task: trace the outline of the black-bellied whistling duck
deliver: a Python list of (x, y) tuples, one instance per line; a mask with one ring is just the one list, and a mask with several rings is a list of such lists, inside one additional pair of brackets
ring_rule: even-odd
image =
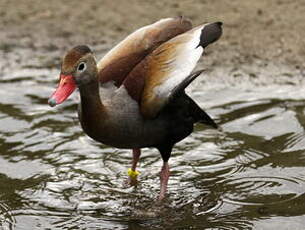
[(74, 47), (64, 56), (61, 69), (59, 86), (50, 98), (48, 103), (52, 106), (62, 103), (78, 87), (81, 99), (78, 112), (81, 125), (86, 134), (97, 141), (114, 147), (132, 149), (133, 153), (132, 167), (128, 171), (129, 179), (134, 180), (137, 175), (136, 166), (141, 153), (140, 149), (146, 147), (156, 147), (161, 154), (163, 161), (160, 177), (161, 181), (161, 189), (158, 200), (163, 200), (166, 192), (169, 175), (169, 167), (168, 162), (174, 144), (188, 136), (193, 130), (193, 125), (197, 122), (206, 124), (216, 128), (215, 122), (183, 91), (196, 77), (200, 75), (201, 71), (191, 73), (206, 47), (220, 38), (222, 33), (221, 22), (209, 23), (192, 28), (191, 22), (183, 17), (164, 19), (139, 29), (130, 35), (116, 46), (97, 63), (92, 52), (88, 46), (84, 45)]

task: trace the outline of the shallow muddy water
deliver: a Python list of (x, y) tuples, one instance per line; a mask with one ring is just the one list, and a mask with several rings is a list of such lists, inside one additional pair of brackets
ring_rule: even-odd
[[(255, 86), (245, 82), (243, 87), (223, 86), (221, 82), (210, 82), (205, 89), (205, 81), (195, 83), (189, 91), (193, 98), (214, 117), (220, 126), (220, 130), (207, 129), (199, 124), (192, 135), (176, 145), (170, 160), (171, 172), (168, 196), (161, 205), (155, 201), (159, 191), (159, 171), (162, 164), (159, 154), (155, 149), (144, 149), (139, 169), (141, 173), (137, 187), (127, 188), (123, 185), (126, 178), (126, 169), (130, 166), (131, 154), (130, 150), (119, 150), (94, 142), (83, 133), (78, 123), (76, 111), (78, 99), (76, 95), (59, 107), (51, 108), (47, 105), (47, 99), (56, 86), (59, 62), (62, 51), (52, 50), (46, 51), (30, 50), (20, 47), (1, 51), (0, 102), (0, 226), (4, 229), (255, 229), (305, 229), (305, 96), (304, 85), (286, 84), (266, 86)], [(104, 47), (95, 47), (101, 54), (105, 51)], [(213, 68), (221, 69), (221, 65)]]

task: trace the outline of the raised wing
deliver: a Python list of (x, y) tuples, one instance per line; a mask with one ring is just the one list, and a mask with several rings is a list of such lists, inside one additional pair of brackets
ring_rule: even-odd
[[(182, 90), (200, 74), (191, 74), (203, 52), (204, 48), (215, 41), (218, 40), (222, 33), (221, 22), (217, 22), (199, 26), (191, 30), (169, 40), (157, 48), (140, 63), (138, 64), (128, 76), (123, 83), (132, 97), (140, 103), (142, 115), (146, 118), (154, 118), (162, 108), (167, 104), (171, 97), (175, 94), (177, 90)], [(138, 86), (142, 84), (142, 88)]]
[(168, 18), (160, 20), (153, 24), (141, 28), (131, 34), (112, 49), (99, 61), (97, 65), (99, 73), (100, 82), (103, 83), (110, 81), (114, 81), (117, 87), (121, 85), (123, 81), (133, 68), (158, 46), (172, 38), (193, 28), (189, 20), (182, 17), (178, 17), (176, 18)]

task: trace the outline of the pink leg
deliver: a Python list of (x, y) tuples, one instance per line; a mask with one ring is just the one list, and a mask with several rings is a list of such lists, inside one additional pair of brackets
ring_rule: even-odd
[(137, 177), (139, 173), (140, 172), (136, 171), (136, 167), (140, 157), (141, 151), (140, 149), (133, 149), (133, 154), (132, 165), (130, 169), (128, 169), (128, 177), (129, 175), (127, 182), (126, 180), (126, 185), (132, 186), (137, 184)]
[(140, 157), (141, 151), (141, 149), (133, 149), (133, 156), (132, 165), (131, 169), (134, 171), (136, 171), (136, 167)]
[(160, 176), (160, 180), (161, 184), (159, 185), (161, 185), (160, 192), (158, 200), (160, 201), (164, 199), (167, 188), (168, 181), (170, 174), (170, 172), (168, 162), (164, 162), (164, 163), (161, 170)]

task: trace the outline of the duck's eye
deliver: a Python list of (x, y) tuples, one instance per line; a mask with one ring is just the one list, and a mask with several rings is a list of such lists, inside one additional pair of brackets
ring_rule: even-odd
[(78, 65), (78, 66), (77, 70), (83, 72), (86, 68), (86, 63), (82, 62)]

